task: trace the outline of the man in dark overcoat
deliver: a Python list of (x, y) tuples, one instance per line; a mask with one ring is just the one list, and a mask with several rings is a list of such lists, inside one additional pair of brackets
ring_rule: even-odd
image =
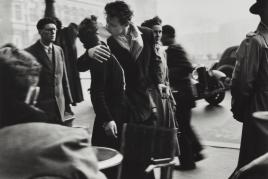
[[(257, 0), (257, 2), (250, 7), (250, 12), (253, 14), (259, 15), (261, 20), (255, 32), (250, 32), (242, 42), (237, 50), (236, 55), (237, 60), (233, 74), (231, 90), (232, 96), (232, 111), (236, 120), (243, 122), (242, 136), (238, 163), (237, 168), (238, 169), (249, 163), (256, 158), (262, 155), (268, 151), (267, 130), (261, 131), (267, 127), (259, 125), (256, 119), (251, 114), (257, 111), (267, 111), (268, 109), (268, 51), (268, 1), (264, 0)], [(257, 173), (253, 176), (246, 176), (242, 179), (264, 179), (268, 178), (267, 169), (265, 173)], [(263, 125), (267, 125), (267, 123), (263, 123)]]
[(64, 118), (65, 106), (66, 101), (68, 105), (72, 99), (67, 78), (66, 73), (63, 51), (59, 46), (53, 44), (54, 40), (55, 42), (57, 28), (56, 27), (56, 23), (53, 19), (49, 18), (44, 18), (39, 20), (37, 24), (37, 28), (41, 38), (34, 44), (26, 49), (26, 51), (30, 52), (37, 60), (43, 67), (40, 74), (40, 79), (38, 85), (40, 88), (40, 94), (37, 101), (37, 107), (38, 107), (46, 112), (48, 116), (51, 123), (62, 124), (66, 122)]

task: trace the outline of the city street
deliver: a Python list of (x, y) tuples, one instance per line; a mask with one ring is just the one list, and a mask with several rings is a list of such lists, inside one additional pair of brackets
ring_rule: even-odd
[(224, 101), (217, 106), (210, 106), (205, 100), (201, 100), (197, 101), (196, 106), (193, 110), (192, 123), (194, 128), (200, 136), (204, 143), (208, 145), (225, 147), (238, 148), (239, 146), (241, 135), (242, 126), (241, 123), (236, 121), (232, 116), (230, 109), (231, 100), (231, 96), (229, 91), (227, 91)]

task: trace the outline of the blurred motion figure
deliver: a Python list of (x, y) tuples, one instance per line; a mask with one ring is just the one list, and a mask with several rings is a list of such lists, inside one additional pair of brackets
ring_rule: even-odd
[(195, 162), (203, 159), (204, 157), (201, 153), (202, 147), (197, 136), (192, 128), (191, 123), (191, 108), (195, 107), (195, 102), (191, 87), (190, 76), (193, 68), (190, 62), (187, 57), (186, 53), (180, 44), (176, 43), (175, 38), (175, 30), (172, 26), (168, 25), (164, 25), (162, 28), (163, 31), (162, 40), (163, 45), (168, 46), (166, 50), (167, 58), (167, 64), (169, 71), (169, 77), (170, 83), (176, 103), (176, 116), (178, 120), (179, 128), (181, 132), (180, 143), (181, 150), (181, 154), (179, 157), (180, 161), (180, 165), (178, 169), (185, 170), (195, 169)]

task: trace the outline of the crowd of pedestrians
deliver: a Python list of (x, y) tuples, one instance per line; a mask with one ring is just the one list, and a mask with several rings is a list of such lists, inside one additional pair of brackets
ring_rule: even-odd
[[(8, 140), (7, 134), (15, 136), (20, 129), (23, 134), (12, 144), (8, 142), (9, 151), (3, 148), (0, 155), (5, 156), (3, 152), (8, 152), (7, 156), (15, 155), (19, 158), (30, 155), (29, 151), (44, 151), (53, 162), (58, 162), (63, 165), (51, 165), (45, 160), (37, 165), (35, 172), (24, 172), (25, 177), (46, 176), (62, 177), (75, 179), (88, 178), (105, 178), (97, 169), (96, 162), (88, 143), (88, 136), (79, 129), (75, 130), (71, 128), (74, 114), (70, 106), (83, 101), (79, 72), (89, 71), (91, 75), (90, 97), (96, 115), (93, 128), (91, 144), (120, 150), (123, 123), (131, 123), (159, 128), (178, 129), (176, 152), (180, 163), (174, 169), (183, 170), (192, 170), (196, 168), (196, 163), (205, 157), (202, 153), (203, 148), (196, 134), (191, 126), (191, 109), (196, 106), (192, 90), (190, 77), (193, 67), (184, 49), (176, 40), (176, 31), (172, 25), (162, 25), (162, 21), (158, 16), (145, 20), (140, 26), (131, 21), (134, 13), (125, 1), (114, 1), (106, 4), (104, 8), (106, 20), (106, 28), (110, 35), (108, 39), (104, 40), (100, 37), (97, 17), (93, 15), (82, 20), (78, 25), (72, 23), (66, 28), (61, 29), (61, 21), (56, 18), (45, 17), (39, 20), (36, 25), (40, 38), (37, 42), (23, 50), (18, 49), (12, 45), (8, 44), (0, 49), (0, 126), (1, 140)], [(237, 52), (237, 61), (233, 75), (231, 91), (232, 95), (232, 110), (235, 119), (243, 122), (243, 131), (238, 166), (230, 178), (267, 178), (267, 172), (262, 171), (261, 175), (257, 172), (247, 176), (243, 172), (266, 162), (267, 142), (259, 142), (267, 140), (266, 135), (262, 134), (252, 115), (253, 112), (267, 110), (267, 89), (266, 80), (268, 73), (267, 55), (268, 37), (268, 3), (264, 0), (259, 0), (250, 8), (250, 12), (260, 16), (261, 21), (256, 31), (247, 35), (246, 39), (242, 42)], [(83, 45), (86, 51), (78, 59), (75, 43), (77, 36)], [(104, 171), (107, 178), (113, 179), (117, 178), (117, 171), (114, 167)], [(0, 169), (0, 177), (13, 177), (8, 168)], [(31, 163), (40, 158), (45, 157), (38, 152), (33, 154)], [(14, 154), (13, 149), (26, 146), (27, 150)], [(7, 161), (0, 157), (0, 165), (9, 165)], [(57, 154), (66, 158), (66, 160), (57, 160)], [(86, 160), (82, 158), (86, 150), (89, 153)], [(153, 171), (145, 178), (154, 178)], [(74, 167), (64, 168), (65, 163)], [(18, 168), (24, 165), (17, 165), (16, 171), (21, 172)], [(50, 154), (47, 145), (52, 146)], [(32, 145), (28, 146), (27, 141)], [(58, 149), (59, 145), (63, 148)]]

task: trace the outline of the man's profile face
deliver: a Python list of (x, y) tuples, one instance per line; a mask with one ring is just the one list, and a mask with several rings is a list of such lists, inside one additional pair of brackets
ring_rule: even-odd
[(106, 20), (107, 24), (106, 27), (108, 31), (113, 35), (111, 36), (116, 36), (121, 34), (125, 31), (127, 26), (126, 25), (122, 25), (119, 20), (118, 17), (111, 17), (107, 16)]
[(57, 28), (55, 24), (51, 23), (47, 24), (42, 28), (44, 29), (39, 29), (39, 33), (43, 42), (47, 43), (51, 43), (55, 41), (56, 37)]

